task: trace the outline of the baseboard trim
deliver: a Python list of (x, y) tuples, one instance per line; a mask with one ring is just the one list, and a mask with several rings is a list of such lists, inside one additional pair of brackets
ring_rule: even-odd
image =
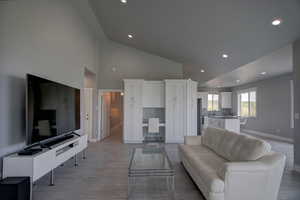
[(89, 142), (93, 142), (94, 143), (99, 141), (96, 139), (89, 139)]
[(259, 136), (265, 137), (271, 139), (279, 140), (284, 142), (293, 143), (294, 143), (294, 140), (292, 139), (286, 138), (279, 136), (278, 136), (268, 133), (261, 132), (247, 129), (244, 129), (240, 131), (243, 132)]
[(124, 140), (124, 143), (127, 144), (138, 144), (143, 142), (140, 140)]
[(294, 171), (298, 172), (299, 174), (300, 172), (300, 166), (298, 165), (294, 165)]

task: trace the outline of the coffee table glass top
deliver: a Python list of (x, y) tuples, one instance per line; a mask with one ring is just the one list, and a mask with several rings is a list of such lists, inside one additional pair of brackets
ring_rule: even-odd
[(129, 175), (139, 174), (140, 175), (158, 175), (161, 173), (170, 173), (170, 175), (174, 173), (174, 170), (172, 165), (164, 148), (162, 147), (145, 147), (147, 146), (143, 147), (134, 148), (133, 151), (129, 167)]

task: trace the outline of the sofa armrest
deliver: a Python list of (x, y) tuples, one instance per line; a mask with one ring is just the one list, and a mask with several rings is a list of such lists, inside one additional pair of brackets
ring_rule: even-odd
[(244, 172), (251, 173), (257, 172), (260, 171), (264, 171), (268, 170), (268, 166), (264, 164), (261, 162), (251, 161), (253, 162), (232, 162), (224, 163), (224, 165), (219, 169), (218, 174), (224, 181), (225, 179), (226, 173)]
[(189, 145), (201, 145), (201, 136), (185, 136), (184, 139), (184, 144)]
[(267, 155), (256, 161), (232, 162), (224, 163), (224, 166), (218, 171), (218, 175), (224, 180), (225, 184), (225, 195), (231, 200), (236, 200), (240, 199), (242, 193), (243, 200), (264, 199), (277, 199), (280, 184), (283, 173), (285, 162), (285, 156), (281, 154), (273, 152)]

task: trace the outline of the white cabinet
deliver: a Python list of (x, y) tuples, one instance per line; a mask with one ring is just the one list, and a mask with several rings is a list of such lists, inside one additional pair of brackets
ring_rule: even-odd
[(221, 107), (224, 108), (232, 108), (232, 102), (231, 98), (232, 96), (232, 92), (221, 92)]
[(146, 124), (143, 125), (143, 108), (165, 108), (165, 124), (161, 124), (161, 126), (165, 126), (166, 142), (169, 143), (183, 143), (184, 139), (184, 136), (193, 135), (197, 135), (197, 82), (190, 80), (182, 80), (148, 81), (137, 79), (126, 79), (124, 82), (124, 143), (141, 143), (143, 140), (143, 128)]
[(196, 107), (197, 105), (197, 83), (193, 81), (189, 80), (166, 80), (165, 84), (166, 86), (166, 131), (166, 143), (183, 143), (184, 140), (184, 136), (191, 135), (197, 135), (197, 111)]
[(30, 155), (22, 156), (15, 153), (3, 158), (3, 178), (9, 177), (22, 176), (26, 176), (30, 177), (32, 183), (36, 181), (65, 162), (73, 157), (87, 148), (88, 144), (87, 139), (88, 141), (88, 135), (83, 135), (77, 138), (77, 136), (53, 146), (52, 145), (52, 149), (44, 149), (40, 152), (34, 155)]
[(185, 80), (166, 80), (166, 142), (169, 143), (183, 143), (186, 127), (187, 125), (185, 120), (187, 115), (186, 108), (187, 103), (186, 92), (187, 85)]
[(161, 108), (165, 107), (165, 89), (164, 82), (162, 81), (144, 81), (143, 88), (143, 107), (148, 108)]
[(143, 138), (142, 131), (142, 120), (143, 116), (142, 112), (143, 104), (143, 85), (144, 81), (139, 79), (133, 80), (124, 80), (124, 135), (124, 142), (127, 143), (138, 143), (142, 142)]
[(189, 136), (197, 135), (197, 93), (198, 83), (194, 81), (190, 80), (187, 80), (187, 130), (186, 135)]
[(208, 105), (208, 92), (199, 92), (197, 93), (198, 99), (202, 99), (202, 108), (203, 108), (207, 109)]

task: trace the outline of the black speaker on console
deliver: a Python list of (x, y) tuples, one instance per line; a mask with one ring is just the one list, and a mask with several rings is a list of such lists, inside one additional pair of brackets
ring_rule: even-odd
[(0, 199), (3, 200), (30, 200), (30, 178), (28, 177), (9, 177), (0, 181)]

